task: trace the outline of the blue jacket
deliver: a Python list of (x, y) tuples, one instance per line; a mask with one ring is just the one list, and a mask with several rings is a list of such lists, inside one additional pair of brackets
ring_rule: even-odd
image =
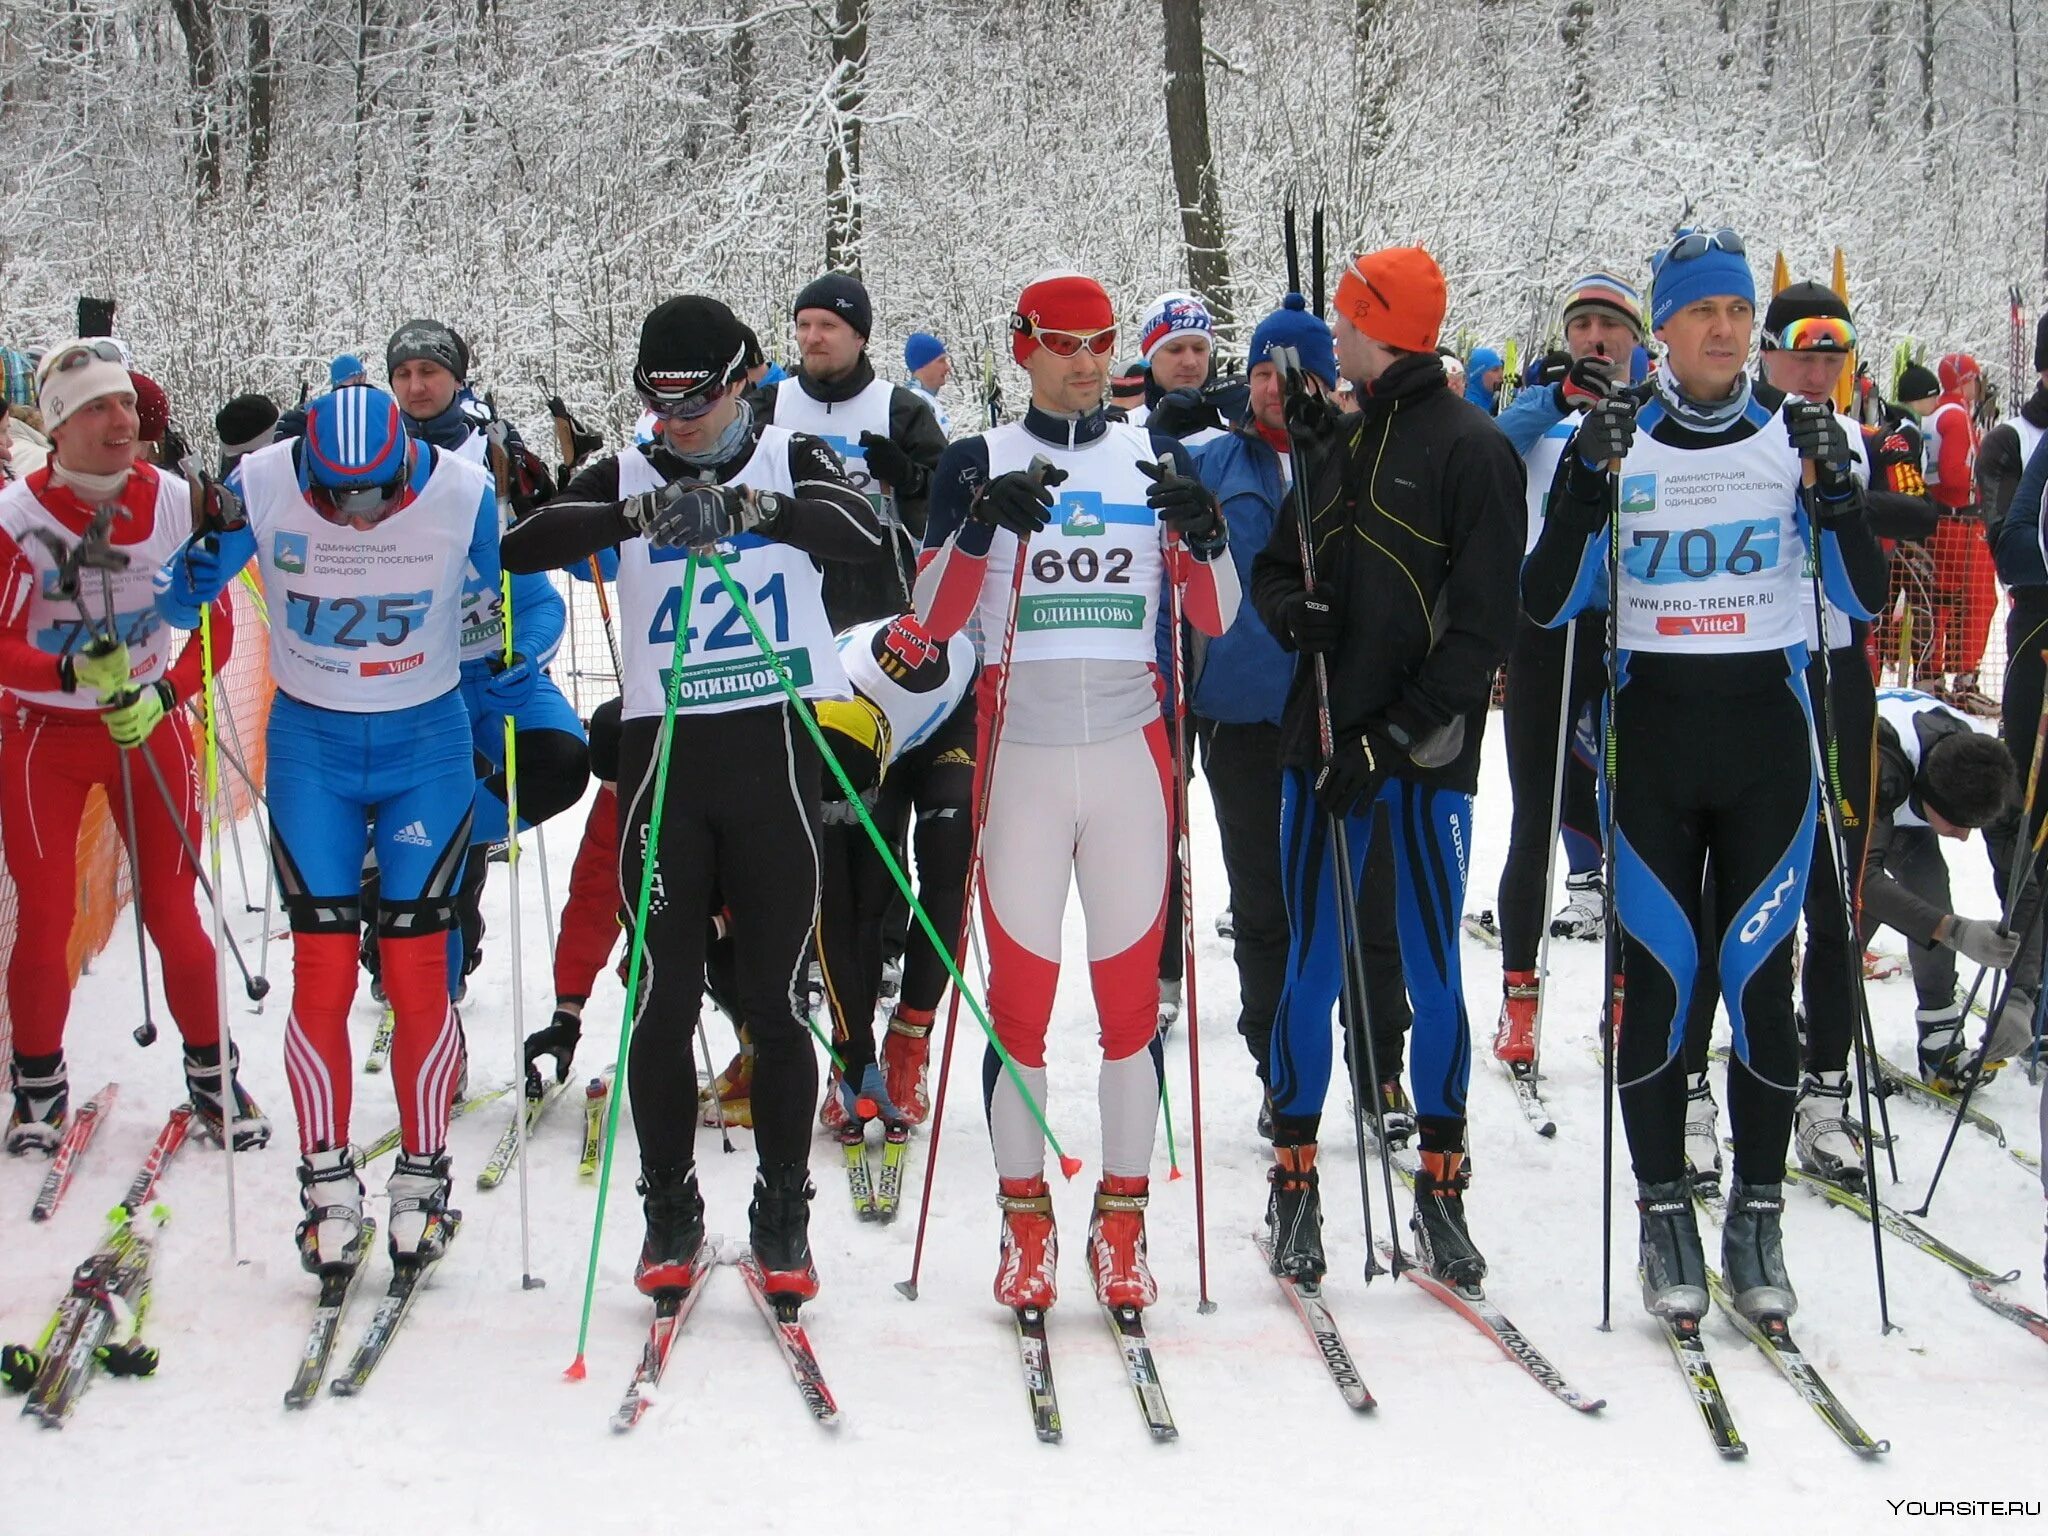
[[(1194, 715), (1224, 724), (1279, 723), (1293, 677), (1294, 659), (1274, 638), (1250, 602), (1242, 602), (1227, 633), (1201, 647), (1191, 703)], [(1252, 562), (1270, 540), (1286, 497), (1277, 453), (1250, 429), (1212, 440), (1195, 451), (1198, 478), (1218, 498), (1229, 530), (1229, 545), (1242, 589), (1250, 591)]]
[(1498, 388), (1488, 388), (1483, 382), (1483, 375), (1493, 369), (1504, 367), (1504, 358), (1501, 352), (1487, 345), (1474, 348), (1465, 364), (1464, 398), (1490, 415), (1496, 414), (1499, 406)]

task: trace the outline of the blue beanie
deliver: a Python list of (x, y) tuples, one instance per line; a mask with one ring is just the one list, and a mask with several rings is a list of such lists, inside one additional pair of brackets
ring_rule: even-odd
[(914, 372), (925, 367), (947, 354), (942, 341), (932, 334), (920, 331), (912, 333), (906, 341), (904, 350), (905, 364), (909, 371)]
[(1321, 379), (1327, 387), (1335, 388), (1337, 372), (1331, 329), (1324, 320), (1307, 312), (1306, 302), (1301, 294), (1291, 291), (1285, 297), (1281, 308), (1266, 316), (1252, 333), (1247, 361), (1248, 369), (1270, 360), (1270, 353), (1275, 346), (1291, 347), (1297, 351), (1303, 369)]
[[(1661, 328), (1675, 311), (1707, 297), (1734, 296), (1755, 304), (1756, 296), (1754, 278), (1745, 255), (1711, 246), (1700, 255), (1683, 261), (1669, 259), (1662, 252), (1657, 259), (1652, 288), (1652, 328)], [(1685, 230), (1675, 239), (1696, 231)]]

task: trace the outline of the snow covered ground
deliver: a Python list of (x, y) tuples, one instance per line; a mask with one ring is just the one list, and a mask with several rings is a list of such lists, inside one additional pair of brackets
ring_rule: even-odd
[[(98, 1381), (61, 1435), (19, 1421), (0, 1429), (7, 1531), (94, 1520), (148, 1532), (800, 1530), (831, 1521), (964, 1530), (1539, 1530), (1739, 1519), (1735, 1504), (1815, 1531), (1884, 1528), (1896, 1499), (2044, 1498), (2048, 1485), (2033, 1439), (2048, 1368), (2045, 1346), (1973, 1302), (1958, 1275), (1895, 1242), (1885, 1248), (1897, 1334), (1879, 1337), (1867, 1226), (1796, 1192), (1787, 1211), (1787, 1255), (1804, 1304), (1795, 1331), (1854, 1413), (1895, 1448), (1882, 1463), (1859, 1464), (1722, 1319), (1706, 1330), (1751, 1457), (1738, 1467), (1718, 1463), (1667, 1350), (1636, 1301), (1626, 1152), (1617, 1156), (1613, 1330), (1599, 1332), (1600, 1097), (1592, 1040), (1600, 964), (1593, 945), (1557, 945), (1545, 1058), (1558, 1138), (1534, 1137), (1485, 1049), (1498, 1001), (1497, 954), (1465, 941), (1474, 1042), (1472, 1227), (1493, 1268), (1489, 1292), (1576, 1384), (1609, 1400), (1604, 1414), (1584, 1418), (1552, 1400), (1477, 1333), (1409, 1284), (1364, 1284), (1355, 1161), (1347, 1133), (1333, 1132), (1324, 1156), (1332, 1303), (1381, 1408), (1367, 1417), (1346, 1410), (1249, 1242), (1265, 1199), (1254, 1078), (1234, 1030), (1235, 974), (1212, 925), (1225, 893), (1205, 791), (1195, 789), (1212, 1316), (1196, 1315), (1194, 1181), (1167, 1182), (1163, 1135), (1149, 1229), (1163, 1296), (1148, 1318), (1181, 1440), (1149, 1444), (1085, 1279), (1080, 1239), (1095, 1171), (1095, 1051), (1084, 974), (1068, 969), (1055, 1022), (1051, 1116), (1087, 1171), (1056, 1198), (1068, 1243), (1052, 1334), (1067, 1442), (1050, 1448), (1033, 1440), (1007, 1317), (989, 1298), (996, 1222), (974, 1047), (958, 1050), (920, 1301), (891, 1289), (908, 1272), (926, 1141), (915, 1143), (903, 1220), (880, 1230), (853, 1220), (830, 1144), (819, 1141), (813, 1234), (825, 1290), (805, 1316), (845, 1418), (831, 1433), (810, 1423), (736, 1274), (716, 1274), (673, 1359), (662, 1402), (631, 1437), (605, 1427), (636, 1359), (648, 1309), (627, 1279), (639, 1237), (629, 1154), (614, 1178), (584, 1384), (567, 1384), (595, 1195), (576, 1175), (580, 1114), (565, 1100), (532, 1146), (533, 1261), (547, 1288), (522, 1292), (517, 1181), (485, 1194), (472, 1181), (504, 1122), (495, 1107), (454, 1126), (462, 1234), (367, 1393), (289, 1415), (279, 1404), (309, 1317), (313, 1287), (292, 1251), (294, 1142), (279, 1041), (289, 993), (288, 948), (272, 943), (270, 1005), (234, 1017), (249, 1085), (278, 1123), (277, 1143), (238, 1162), (240, 1265), (230, 1265), (219, 1155), (189, 1147), (162, 1186), (175, 1215), (161, 1248), (151, 1333), (163, 1356), (153, 1381)], [(56, 1221), (27, 1222), (41, 1162), (0, 1161), (0, 1339), (32, 1339), (180, 1089), (175, 1039), (136, 1051), (134, 963), (125, 930), (80, 986), (68, 1040), (76, 1095), (117, 1077), (123, 1096)], [(2033, 1177), (1977, 1132), (1964, 1130), (1929, 1224), (1967, 1254), (2021, 1272), (2014, 1293), (2041, 1307), (2041, 1195)], [(477, 1079), (504, 1078), (514, 1053), (504, 871), (492, 875), (490, 956), (465, 1009)], [(1497, 727), (1490, 735), (1469, 910), (1491, 905), (1509, 817)], [(698, 1140), (713, 1230), (743, 1236), (752, 1159)], [(1918, 1203), (1945, 1127), (1931, 1110), (1894, 1100), (1903, 1207)], [(524, 867), (527, 1025), (545, 1022), (550, 992), (537, 864)], [(2034, 1092), (2010, 1073), (1979, 1097), (2019, 1146), (2038, 1151)], [(1905, 978), (1869, 989), (1884, 1049), (1910, 1061), (1912, 992)], [(609, 1062), (622, 991), (608, 975), (591, 1003), (580, 1073)], [(1951, 852), (1965, 912), (1995, 911), (1979, 843)], [(394, 1121), (388, 1078), (358, 1078), (357, 1140)], [(1168, 1049), (1183, 1166), (1190, 1166), (1186, 1028)], [(580, 814), (550, 830), (554, 890), (564, 891)], [(386, 1273), (381, 1255), (342, 1335), (351, 1344)], [(261, 919), (234, 918), (252, 960)], [(374, 1022), (366, 991), (358, 1000), (359, 1048)], [(731, 1031), (713, 1019), (713, 1050), (723, 1061)], [(1069, 954), (1080, 953), (1078, 904), (1070, 904)]]

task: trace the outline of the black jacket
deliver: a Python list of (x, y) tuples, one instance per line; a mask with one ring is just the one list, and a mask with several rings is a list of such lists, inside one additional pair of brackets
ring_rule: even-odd
[[(1453, 759), (1437, 769), (1401, 763), (1397, 777), (1470, 793), (1476, 791), (1481, 737), (1494, 674), (1514, 636), (1525, 511), (1523, 462), (1487, 415), (1450, 391), (1435, 354), (1399, 358), (1374, 384), (1360, 389), (1361, 412), (1340, 418), (1331, 435), (1313, 444), (1297, 443), (1296, 470), (1304, 476), (1317, 589), (1333, 594), (1342, 613), (1343, 640), (1327, 657), (1332, 725), (1341, 734), (1384, 720), (1418, 742), (1462, 719), (1465, 739)], [(1252, 564), (1251, 597), (1262, 620), (1285, 648), (1293, 648), (1285, 616), (1288, 600), (1305, 589), (1295, 497), (1290, 496), (1267, 546)], [(1315, 669), (1298, 666), (1282, 719), (1283, 762), (1309, 765), (1319, 756)]]
[[(1901, 807), (1924, 816), (1913, 758), (1909, 757), (1891, 722), (1880, 717), (1876, 731), (1875, 792), (1871, 828), (1866, 852), (1861, 901), (1867, 932), (1877, 925), (1889, 926), (1918, 944), (1933, 945), (1935, 928), (1948, 913), (1906, 887), (1886, 868), (1895, 833), (1895, 818)], [(1913, 717), (1920, 764), (1925, 765), (1934, 746), (1951, 735), (1973, 733), (1972, 725), (1945, 710), (1927, 709)]]
[[(2001, 422), (1986, 432), (1979, 447), (1975, 471), (1980, 500), (1986, 516), (1987, 539), (1995, 550), (1999, 531), (2025, 467), (2018, 432), (2010, 422)], [(2048, 429), (2048, 385), (2038, 384), (2018, 412), (2031, 426)]]

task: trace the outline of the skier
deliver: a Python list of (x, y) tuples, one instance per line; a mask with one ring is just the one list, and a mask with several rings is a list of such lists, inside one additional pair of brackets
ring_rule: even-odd
[[(1103, 1060), (1099, 1091), (1104, 1163), (1087, 1244), (1097, 1300), (1113, 1308), (1144, 1308), (1157, 1297), (1146, 1255), (1144, 1220), (1160, 1090), (1155, 973), (1165, 915), (1173, 772), (1154, 640), (1167, 580), (1183, 582), (1185, 612), (1201, 634), (1221, 636), (1238, 604), (1221, 515), (1177, 441), (1105, 418), (1102, 403), (1116, 337), (1114, 310), (1100, 283), (1074, 272), (1052, 271), (1024, 286), (1011, 321), (1013, 357), (1031, 377), (1031, 404), (1023, 420), (953, 443), (938, 471), (926, 544), (935, 553), (918, 581), (918, 616), (933, 639), (948, 639), (978, 621), (983, 646), (977, 762), (986, 778), (980, 904), (989, 957), (988, 1011), (1027, 1091), (1044, 1104), (1046, 1039), (1059, 967), (1061, 922), (1070, 883), (1080, 887)], [(1003, 1223), (995, 1297), (1009, 1308), (1047, 1308), (1055, 1298), (1056, 1242), (1040, 1132), (1014, 1079), (992, 1061), (986, 1088)], [(1040, 456), (1052, 465), (1039, 479), (1030, 467)]]
[[(1956, 915), (1940, 839), (1961, 840), (2009, 812), (2018, 786), (2012, 760), (2003, 743), (1976, 728), (1964, 714), (1927, 694), (1888, 688), (1877, 696), (1876, 788), (1863, 893), (1865, 929), (1888, 926), (1906, 936), (1921, 1019), (1939, 1015), (1941, 1024), (1920, 1027), (1918, 1058), (1923, 1079), (1947, 1091), (1959, 1091), (1970, 1055), (1962, 1012), (1956, 1004), (1957, 954), (1996, 970), (2010, 966), (2020, 947), (2020, 931), (2009, 931), (1995, 919)], [(1985, 1046), (1986, 1076), (2032, 1040), (2032, 998), (2022, 1007), (2003, 1011)], [(2022, 903), (2030, 913), (2039, 903), (2032, 892)], [(1835, 1177), (1824, 1165), (1811, 1171)]]
[(1155, 298), (1140, 323), (1141, 360), (1146, 364), (1145, 410), (1128, 414), (1129, 423), (1176, 437), (1192, 450), (1221, 436), (1228, 424), (1243, 417), (1243, 382), (1216, 378), (1213, 348), (1213, 317), (1201, 298), (1191, 293), (1169, 292)]
[[(919, 902), (949, 947), (959, 934), (970, 855), (976, 712), (968, 694), (976, 673), (974, 643), (962, 633), (936, 642), (910, 614), (856, 626), (838, 638), (838, 648), (855, 696), (822, 704), (818, 715), (875, 823), (901, 858), (915, 841)], [(921, 930), (913, 929), (905, 952), (903, 978), (878, 1062), (873, 1027), (882, 976), (885, 919), (899, 892), (866, 832), (836, 784), (827, 785), (818, 955), (843, 1073), (836, 1071), (820, 1112), (820, 1123), (846, 1141), (856, 1141), (871, 1114), (890, 1128), (923, 1123), (930, 1107), (924, 1080), (931, 1027), (949, 977)]]
[(889, 563), (831, 561), (825, 568), (827, 612), (835, 632), (856, 623), (905, 611), (909, 607), (916, 549), (923, 532), (932, 474), (948, 440), (929, 404), (918, 391), (878, 378), (866, 352), (872, 325), (872, 306), (866, 287), (847, 273), (827, 273), (802, 288), (791, 308), (802, 370), (773, 387), (772, 424), (822, 440), (840, 456), (850, 482), (867, 497), (889, 532)]
[(907, 387), (922, 398), (932, 413), (943, 435), (950, 438), (952, 434), (951, 418), (939, 398), (938, 392), (950, 377), (952, 365), (951, 357), (942, 341), (930, 332), (913, 332), (905, 344), (905, 367), (911, 377)]
[(195, 533), (159, 581), (158, 612), (182, 628), (253, 558), (279, 621), (270, 626), (270, 672), (278, 685), (267, 730), (272, 773), (267, 790), (276, 874), (293, 933), (294, 989), (284, 1053), (299, 1125), (302, 1220), (296, 1232), (303, 1265), (316, 1275), (342, 1272), (361, 1262), (362, 1191), (349, 1140), (353, 1074), (347, 1020), (355, 983), (361, 861), (373, 836), (381, 880), (377, 918), (382, 976), (396, 1018), (391, 1059), (403, 1144), (386, 1189), (392, 1200), (387, 1235), (393, 1260), (438, 1259), (452, 1232), (447, 1122), (467, 1060), (447, 981), (447, 941), (475, 796), (468, 721), (459, 690), (460, 610), (466, 568), (497, 578), (498, 509), (481, 468), (406, 436), (395, 398), (361, 383), (318, 396), (307, 409), (304, 433), (245, 455), (232, 476), (245, 513)]
[[(1251, 1054), (1264, 1089), (1273, 1019), (1287, 971), (1288, 925), (1280, 862), (1281, 722), (1295, 664), (1250, 604), (1241, 604), (1225, 635), (1207, 644), (1189, 703), (1203, 748), (1202, 767), (1214, 805), (1233, 917), (1232, 945), (1239, 986), (1238, 1030)], [(1270, 354), (1275, 346), (1294, 349), (1312, 391), (1333, 390), (1338, 372), (1330, 329), (1294, 292), (1255, 328), (1248, 348), (1250, 414), (1230, 433), (1206, 445), (1196, 457), (1197, 475), (1220, 501), (1241, 586), (1249, 584), (1253, 559), (1268, 542), (1288, 497), (1293, 471), (1293, 449), (1284, 417), (1283, 382)], [(1412, 1112), (1399, 1071), (1409, 1013), (1394, 922), (1391, 840), (1376, 835), (1361, 891), (1359, 924), (1384, 1109), (1403, 1119), (1404, 1128), (1389, 1126), (1390, 1140), (1412, 1135)], [(1261, 1095), (1260, 1134), (1271, 1139), (1272, 1107), (1269, 1091)], [(1167, 941), (1178, 950), (1179, 933), (1170, 932)]]
[(627, 1072), (640, 1148), (646, 1232), (635, 1280), (653, 1297), (692, 1285), (706, 1228), (694, 1163), (696, 1031), (714, 889), (730, 909), (738, 963), (738, 1004), (757, 1057), (751, 1102), (759, 1161), (750, 1219), (752, 1251), (769, 1294), (793, 1306), (817, 1294), (818, 1279), (808, 1239), (808, 1121), (817, 1086), (815, 1057), (798, 1011), (806, 948), (818, 907), (819, 759), (727, 590), (706, 560), (695, 572), (691, 615), (679, 613), (688, 562), (717, 549), (805, 698), (847, 698), (849, 691), (824, 613), (821, 566), (886, 559), (885, 532), (824, 441), (757, 420), (743, 398), (746, 345), (741, 322), (718, 300), (692, 294), (664, 301), (643, 322), (633, 379), (643, 402), (662, 419), (657, 443), (593, 461), (553, 500), (504, 537), (509, 570), (563, 568), (616, 548), (625, 684), (619, 757), (621, 890), (639, 896), (672, 658), (684, 646), (646, 946), (647, 961)]
[[(1618, 690), (1609, 701), (1618, 777), (1611, 813), (1627, 1002), (1616, 1057), (1623, 1117), (1638, 1185), (1644, 1305), (1658, 1316), (1699, 1318), (1707, 1303), (1705, 1265), (1682, 1153), (1686, 1086), (1681, 1046), (1700, 959), (1694, 929), (1710, 856), (1718, 934), (1711, 934), (1733, 1031), (1729, 1084), (1735, 1175), (1723, 1231), (1723, 1274), (1745, 1317), (1788, 1316), (1797, 1305), (1780, 1246), (1782, 1182), (1798, 1079), (1791, 992), (1791, 943), (1812, 850), (1817, 788), (1798, 591), (1810, 516), (1817, 519), (1821, 569), (1830, 601), (1865, 619), (1883, 584), (1882, 558), (1865, 525), (1846, 432), (1830, 407), (1790, 400), (1744, 372), (1755, 315), (1755, 285), (1738, 233), (1682, 229), (1654, 259), (1651, 324), (1666, 353), (1644, 389), (1609, 396), (1589, 410), (1560, 459), (1541, 534), (1524, 566), (1524, 603), (1533, 620), (1558, 625), (1580, 611), (1614, 564)], [(1810, 506), (1801, 472), (1814, 476)]]
[(1495, 347), (1480, 345), (1475, 347), (1465, 360), (1463, 367), (1463, 398), (1491, 416), (1497, 416), (1500, 410), (1500, 390), (1505, 371), (1504, 355)]
[[(164, 994), (183, 1037), (186, 1086), (203, 1128), (239, 1149), (266, 1143), (271, 1128), (238, 1082), (238, 1058), (222, 1064), (214, 950), (194, 903), (198, 870), (186, 847), (200, 832), (193, 744), (180, 707), (200, 690), (203, 657), (196, 637), (177, 653), (155, 613), (152, 580), (191, 530), (194, 506), (212, 493), (140, 460), (133, 384), (117, 344), (101, 339), (68, 342), (45, 354), (35, 380), (39, 410), (53, 444), (50, 460), (0, 487), (0, 685), (5, 690), (6, 728), (0, 732), (0, 835), (8, 874), (20, 896), (6, 977), (7, 1009), (13, 1031), (6, 1151), (55, 1151), (66, 1127), (69, 1099), (63, 1047), (73, 985), (65, 957), (74, 922), (78, 832), (90, 791), (101, 786), (119, 827), (135, 827), (127, 853), (142, 917), (159, 956)], [(214, 665), (225, 665), (232, 648), (231, 606), (222, 601), (213, 608)]]
[[(513, 661), (505, 663), (505, 598), (498, 582), (471, 571), (463, 588), (462, 689), (478, 761), (477, 804), (458, 902), (459, 928), (450, 932), (449, 982), (460, 998), (465, 978), (482, 961), (482, 903), (490, 849), (509, 838), (503, 702), (513, 702), (521, 829), (537, 827), (579, 801), (588, 782), (588, 753), (581, 720), (547, 673), (567, 622), (564, 600), (544, 575), (528, 573), (512, 580)], [(414, 319), (397, 328), (386, 345), (387, 375), (410, 435), (491, 472), (506, 503), (504, 511), (527, 516), (554, 490), (546, 468), (469, 388), (470, 349), (454, 330), (436, 319)]]
[[(1797, 1157), (1807, 1170), (1853, 1184), (1863, 1177), (1862, 1147), (1849, 1129), (1847, 1063), (1853, 1035), (1860, 1023), (1862, 967), (1855, 886), (1845, 915), (1842, 876), (1826, 826), (1817, 826), (1804, 906), (1807, 940), (1799, 978), (1804, 1027), (1803, 1067), (1794, 1120)], [(1817, 614), (1811, 580), (1800, 587), (1806, 642), (1810, 656), (1806, 679), (1808, 697), (1825, 705), (1824, 723), (1839, 756), (1827, 764), (1828, 791), (1838, 803), (1843, 862), (1855, 882), (1866, 866), (1878, 707), (1874, 679), (1867, 663), (1867, 626), (1835, 608)], [(1764, 315), (1759, 365), (1764, 382), (1792, 399), (1828, 405), (1857, 338), (1849, 307), (1830, 287), (1800, 281), (1774, 295)], [(1931, 508), (1923, 497), (1892, 490), (1883, 477), (1884, 436), (1838, 413), (1863, 493), (1866, 523), (1874, 535), (1894, 537), (1924, 533)], [(1689, 1087), (1689, 1117), (1703, 1115), (1719, 1163), (1711, 1094), (1703, 1064)], [(1952, 996), (1945, 1005), (1961, 1013)]]
[(1984, 387), (1980, 367), (1970, 354), (1958, 352), (1942, 356), (1935, 369), (1943, 393), (1924, 419), (1928, 443), (1925, 479), (1942, 517), (1931, 543), (1937, 582), (1937, 611), (1940, 637), (1936, 669), (1949, 675), (1946, 699), (1972, 714), (1996, 716), (1999, 706), (1979, 688), (1979, 671), (1997, 601), (1994, 563), (1984, 539), (1985, 529), (1974, 476), (1980, 433), (1975, 411)]
[[(1537, 964), (1550, 864), (1550, 824), (1559, 763), (1557, 734), (1561, 712), (1574, 739), (1565, 752), (1558, 835), (1567, 857), (1566, 906), (1551, 923), (1552, 936), (1598, 940), (1604, 933), (1606, 909), (1593, 765), (1577, 748), (1578, 725), (1604, 687), (1605, 668), (1595, 620), (1547, 629), (1521, 615), (1508, 661), (1503, 726), (1513, 805), (1511, 832), (1497, 894), (1503, 970), (1503, 1000), (1493, 1046), (1495, 1057), (1515, 1068), (1536, 1059), (1535, 1024), (1541, 985)], [(1555, 467), (1581, 412), (1624, 375), (1629, 355), (1642, 338), (1640, 294), (1620, 278), (1598, 269), (1579, 277), (1567, 289), (1562, 310), (1563, 352), (1539, 386), (1522, 389), (1497, 421), (1525, 462), (1527, 511), (1526, 551), (1539, 536)], [(1572, 635), (1570, 676), (1564, 676), (1566, 635)], [(1560, 712), (1559, 690), (1568, 690)]]
[[(1268, 1210), (1278, 1272), (1312, 1280), (1324, 1271), (1318, 1192), (1310, 1179), (1330, 1072), (1330, 1015), (1341, 985), (1331, 819), (1345, 817), (1354, 890), (1372, 837), (1372, 807), (1384, 802), (1393, 831), (1401, 960), (1414, 1013), (1409, 1069), (1421, 1149), (1414, 1223), (1424, 1264), (1450, 1285), (1477, 1285), (1486, 1269), (1464, 1217), (1469, 1028), (1462, 993), (1459, 938), (1479, 757), (1493, 674), (1512, 638), (1522, 475), (1512, 447), (1481, 411), (1448, 392), (1435, 350), (1447, 299), (1443, 274), (1426, 250), (1407, 246), (1355, 256), (1336, 286), (1334, 334), (1339, 368), (1356, 386), (1360, 413), (1332, 418), (1319, 397), (1299, 394), (1289, 408), (1294, 447), (1303, 458), (1312, 526), (1301, 530), (1291, 503), (1255, 564), (1252, 593), (1260, 616), (1285, 648), (1324, 655), (1334, 753), (1325, 760), (1318, 741), (1320, 700), (1313, 667), (1298, 666), (1283, 720), (1282, 859), (1290, 926), (1289, 965), (1270, 1044), (1276, 1163)], [(1319, 557), (1310, 581), (1301, 552), (1304, 541)]]
[[(1978, 498), (1986, 519), (1986, 541), (1995, 551), (2003, 520), (2031, 453), (2048, 431), (2048, 312), (2037, 323), (2033, 354), (2036, 385), (2016, 413), (1984, 432), (1974, 469)], [(2018, 653), (2009, 652), (2009, 666)]]

